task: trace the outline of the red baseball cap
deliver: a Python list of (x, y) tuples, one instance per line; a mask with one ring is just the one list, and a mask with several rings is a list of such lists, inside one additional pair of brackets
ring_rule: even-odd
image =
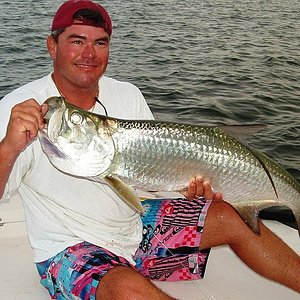
[(102, 15), (103, 21), (99, 27), (103, 28), (110, 36), (112, 33), (112, 24), (111, 19), (107, 11), (100, 5), (92, 1), (88, 0), (69, 0), (62, 4), (57, 11), (53, 19), (51, 30), (52, 31), (70, 26), (74, 24), (83, 25), (95, 26), (90, 20), (78, 19), (74, 20), (73, 17), (76, 12), (82, 9), (89, 9), (97, 11)]

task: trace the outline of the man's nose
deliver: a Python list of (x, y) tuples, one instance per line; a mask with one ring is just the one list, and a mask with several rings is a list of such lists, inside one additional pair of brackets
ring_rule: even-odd
[(92, 58), (95, 57), (96, 53), (95, 48), (94, 50), (94, 45), (87, 43), (89, 44), (85, 44), (82, 50), (82, 57), (88, 58)]

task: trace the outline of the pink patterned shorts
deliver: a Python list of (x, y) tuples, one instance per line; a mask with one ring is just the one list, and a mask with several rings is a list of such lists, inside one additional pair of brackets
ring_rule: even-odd
[(140, 273), (154, 280), (174, 281), (199, 279), (203, 277), (209, 252), (209, 249), (201, 251), (199, 249), (203, 227), (208, 208), (211, 202), (206, 201), (202, 198), (195, 199), (190, 201), (184, 198), (175, 199), (147, 200), (142, 203), (145, 211), (142, 217), (143, 227), (143, 239), (134, 257), (136, 263), (136, 267)]
[(143, 224), (143, 235), (142, 240), (134, 256), (136, 265), (132, 266), (125, 258), (120, 257), (101, 247), (85, 242), (69, 247), (52, 258), (36, 264), (41, 278), (41, 284), (47, 288), (52, 299), (62, 300), (67, 299), (95, 299), (96, 289), (102, 277), (111, 269), (118, 266), (126, 266), (134, 268), (143, 275), (153, 280), (171, 281), (201, 279), (204, 275), (206, 264), (209, 253), (209, 249), (201, 251), (199, 249), (203, 227), (208, 208), (211, 202), (201, 198), (190, 200), (182, 198), (176, 199), (149, 199), (142, 202), (146, 212), (141, 216)]

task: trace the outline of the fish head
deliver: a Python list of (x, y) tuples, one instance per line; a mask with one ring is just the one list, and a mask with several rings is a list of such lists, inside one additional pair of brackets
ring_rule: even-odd
[(81, 109), (66, 102), (61, 98), (57, 97), (53, 97), (46, 100), (49, 110), (45, 117), (46, 128), (40, 133), (40, 140), (44, 151), (52, 164), (58, 169), (62, 171), (76, 176), (85, 177), (91, 177), (98, 176), (105, 172), (109, 167), (114, 159), (115, 149), (114, 143), (111, 137), (110, 126), (106, 126), (105, 117), (100, 116)]
[(66, 107), (66, 103), (62, 97), (50, 97), (43, 103), (48, 105), (48, 110), (45, 116), (44, 115), (44, 120), (47, 126), (47, 123), (48, 125), (50, 119), (53, 114), (54, 113), (59, 109), (64, 108)]

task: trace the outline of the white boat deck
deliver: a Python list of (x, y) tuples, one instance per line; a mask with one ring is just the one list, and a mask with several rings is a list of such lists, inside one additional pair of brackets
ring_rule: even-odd
[[(300, 295), (286, 288), (262, 278), (256, 274), (238, 260), (228, 247), (213, 248), (210, 256), (205, 277), (203, 280), (188, 282), (164, 283), (157, 283), (161, 288), (178, 299), (200, 300), (204, 300), (208, 299), (213, 300), (255, 300), (259, 299), (270, 300), (300, 300)], [(39, 278), (32, 260), (32, 253), (26, 233), (26, 227), (23, 214), (23, 210), (18, 197), (14, 196), (9, 203), (4, 202), (0, 204), (0, 216), (3, 224), (0, 229), (0, 300), (11, 300), (15, 299), (30, 300), (37, 300), (50, 299), (47, 292), (39, 283)], [(279, 235), (294, 249), (300, 254), (300, 246), (299, 237), (297, 231), (277, 222), (267, 221), (266, 224)]]

